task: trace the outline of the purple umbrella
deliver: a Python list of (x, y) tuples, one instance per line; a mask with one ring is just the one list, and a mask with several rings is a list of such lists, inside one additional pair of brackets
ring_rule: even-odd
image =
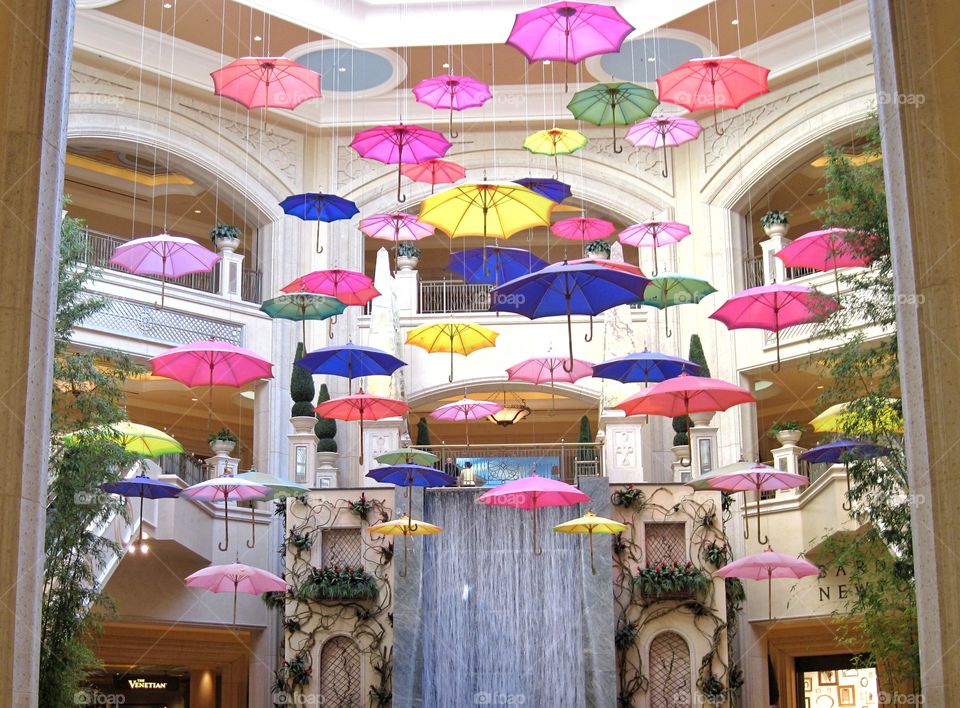
[[(415, 125), (385, 125), (358, 132), (354, 137), (350, 145), (361, 157), (376, 160), (385, 164), (413, 164), (443, 157), (452, 145), (441, 133)], [(401, 193), (401, 172), (398, 168), (397, 198), (402, 204), (406, 199)]]
[[(798, 459), (811, 463), (828, 463), (835, 464), (843, 461), (846, 475), (847, 496), (850, 492), (849, 461), (854, 460), (887, 456), (890, 452), (889, 448), (866, 441), (847, 439), (849, 440), (838, 440), (815, 447), (801, 454)], [(852, 511), (852, 504), (847, 500), (841, 507), (846, 511)]]
[(674, 116), (658, 116), (646, 118), (633, 125), (626, 134), (624, 139), (635, 146), (653, 148), (661, 147), (663, 151), (664, 165), (662, 173), (664, 177), (668, 177), (667, 162), (667, 147), (675, 147), (697, 138), (701, 132), (701, 126), (694, 119)]
[(139, 517), (140, 521), (138, 545), (143, 549), (143, 502), (144, 498), (154, 499), (171, 498), (178, 496), (181, 490), (178, 486), (147, 477), (145, 472), (141, 472), (138, 476), (100, 485), (100, 489), (105, 492), (126, 497), (139, 497)]
[(131, 240), (117, 247), (109, 260), (109, 264), (117, 266), (133, 274), (159, 276), (161, 280), (161, 308), (163, 307), (165, 295), (165, 283), (167, 278), (176, 278), (193, 273), (210, 271), (222, 257), (189, 238), (174, 236), (167, 233)]
[(673, 245), (692, 233), (687, 225), (672, 221), (656, 221), (652, 220), (632, 225), (621, 231), (618, 238), (621, 243), (638, 247), (652, 247), (654, 251), (654, 262), (653, 275), (658, 275), (658, 270), (656, 252), (657, 246)]

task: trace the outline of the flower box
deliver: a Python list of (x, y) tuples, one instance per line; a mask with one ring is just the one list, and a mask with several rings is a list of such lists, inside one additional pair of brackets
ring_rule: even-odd
[(298, 594), (301, 599), (317, 601), (349, 601), (372, 600), (378, 596), (379, 590), (376, 578), (361, 567), (335, 565), (312, 569), (309, 575), (299, 587)]

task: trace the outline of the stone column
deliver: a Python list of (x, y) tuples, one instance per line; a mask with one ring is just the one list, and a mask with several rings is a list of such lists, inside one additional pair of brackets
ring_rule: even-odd
[(779, 283), (783, 283), (786, 279), (786, 271), (782, 259), (776, 258), (774, 254), (786, 247), (792, 241), (783, 235), (776, 235), (767, 238), (759, 244), (761, 249), (764, 277), (764, 284)]
[(52, 375), (52, 354), (67, 103), (74, 9), (69, 0), (5, 0), (0, 6), (0, 136), (3, 160), (0, 176), (0, 219), (4, 248), (0, 264), (0, 300), (4, 335), (3, 366), (0, 376), (0, 432), (5, 443), (0, 489), (0, 598), (0, 705), (30, 708), (37, 705), (40, 597), (43, 562), (44, 523)]
[(642, 436), (642, 429), (647, 417), (627, 417), (620, 409), (604, 409), (601, 414), (598, 427), (603, 433), (603, 471), (611, 484), (646, 482), (641, 460)]
[(244, 256), (235, 252), (233, 247), (221, 246), (219, 250), (221, 257), (219, 272), (220, 277), (219, 288), (219, 294), (226, 299), (234, 301), (242, 300), (241, 284), (242, 280), (242, 271)]
[(288, 434), (289, 453), (288, 451), (289, 468), (287, 478), (299, 484), (313, 485), (316, 479), (317, 447), (317, 440), (314, 430), (317, 419), (312, 416), (295, 416), (290, 418), (293, 432)]

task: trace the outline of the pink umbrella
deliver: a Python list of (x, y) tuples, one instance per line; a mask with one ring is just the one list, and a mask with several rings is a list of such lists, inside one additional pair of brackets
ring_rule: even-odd
[(466, 170), (455, 162), (436, 159), (432, 159), (419, 163), (402, 165), (400, 169), (402, 174), (415, 182), (431, 184), (431, 194), (433, 194), (435, 185), (440, 184), (452, 184), (466, 177)]
[[(340, 269), (329, 269), (316, 271), (299, 277), (281, 289), (283, 293), (309, 292), (333, 297), (348, 306), (363, 306), (381, 294), (375, 287), (372, 279), (360, 272)], [(333, 325), (336, 321), (337, 317), (333, 317), (328, 320), (328, 337), (333, 338)]]
[(159, 235), (135, 239), (122, 244), (115, 249), (109, 260), (110, 264), (120, 267), (134, 274), (159, 276), (161, 280), (161, 308), (163, 307), (165, 294), (165, 283), (167, 278), (176, 278), (193, 273), (210, 271), (217, 262), (221, 260), (221, 256), (189, 238), (175, 236), (165, 233)]
[(362, 219), (359, 225), (360, 231), (369, 237), (393, 242), (406, 241), (416, 241), (431, 235), (435, 232), (435, 227), (420, 221), (414, 215), (401, 212), (376, 214)]
[(236, 605), (238, 592), (254, 595), (258, 595), (268, 592), (286, 592), (287, 584), (285, 580), (267, 571), (239, 563), (224, 565), (213, 565), (195, 572), (184, 580), (187, 587), (204, 589), (216, 593), (233, 592), (233, 624), (236, 625)]
[(676, 244), (691, 233), (687, 225), (672, 221), (650, 221), (631, 225), (622, 231), (618, 238), (621, 243), (638, 247), (652, 247), (654, 251), (654, 262), (653, 275), (657, 275), (658, 269), (656, 251), (657, 247)]
[(235, 477), (228, 472), (220, 476), (188, 487), (182, 490), (180, 496), (212, 502), (222, 499), (224, 506), (224, 513), (225, 533), (223, 546), (218, 543), (218, 548), (222, 551), (227, 550), (229, 543), (229, 508), (227, 504), (228, 500), (250, 500), (261, 499), (273, 493), (268, 487)]
[[(350, 145), (361, 157), (376, 160), (385, 164), (419, 163), (431, 159), (440, 158), (453, 146), (441, 133), (415, 125), (401, 125), (385, 125), (358, 132), (354, 137)], [(397, 198), (402, 204), (406, 199), (401, 193), (401, 172), (398, 168)]]
[(716, 133), (723, 135), (717, 123), (716, 112), (718, 108), (737, 108), (750, 99), (768, 92), (768, 69), (733, 56), (692, 59), (657, 79), (659, 100), (682, 106), (692, 111), (713, 108)]
[(667, 147), (675, 147), (697, 138), (701, 132), (701, 126), (693, 119), (675, 116), (658, 116), (646, 118), (633, 125), (626, 134), (624, 139), (635, 146), (653, 148), (661, 147), (663, 151), (664, 166), (662, 173), (664, 177), (668, 177), (667, 164)]
[(700, 412), (720, 412), (739, 404), (756, 402), (755, 398), (746, 389), (721, 380), (682, 373), (679, 376), (663, 381), (643, 390), (621, 402), (615, 407), (625, 411), (627, 416), (646, 415), (658, 415), (668, 417), (678, 417)]
[(537, 543), (537, 510), (542, 507), (557, 506), (569, 506), (590, 501), (590, 497), (576, 487), (557, 480), (541, 477), (534, 472), (530, 476), (504, 483), (486, 492), (479, 497), (476, 502), (494, 506), (506, 506), (533, 511), (533, 546), (535, 555), (542, 555), (542, 550)]
[(517, 15), (507, 43), (522, 52), (530, 62), (547, 59), (565, 62), (565, 91), (566, 87), (566, 70), (570, 63), (576, 63), (591, 56), (619, 51), (624, 40), (635, 28), (623, 18), (617, 10), (611, 6), (565, 0), (522, 12)]
[(574, 359), (572, 369), (568, 372), (564, 367), (564, 363), (568, 361), (566, 357), (547, 356), (527, 359), (507, 369), (508, 380), (524, 381), (536, 384), (550, 383), (553, 409), (555, 409), (555, 391), (554, 386), (555, 382), (572, 383), (582, 378), (593, 376), (593, 364), (584, 360)]
[(461, 111), (468, 108), (481, 106), (493, 96), (488, 85), (472, 77), (445, 74), (420, 81), (412, 90), (417, 101), (436, 109), (449, 109), (449, 130), (451, 138), (455, 138), (459, 135), (453, 131), (453, 111)]
[(235, 100), (249, 109), (259, 107), (274, 107), (292, 110), (304, 101), (321, 96), (321, 75), (291, 60), (281, 57), (243, 57), (212, 73), (216, 94)]
[(359, 464), (363, 466), (364, 458), (363, 424), (365, 420), (377, 420), (404, 415), (411, 409), (407, 404), (400, 400), (366, 394), (361, 389), (358, 393), (343, 397), (331, 399), (316, 406), (314, 410), (319, 417), (328, 418), (345, 421), (359, 421), (360, 427)]
[(551, 227), (551, 232), (558, 237), (570, 240), (587, 241), (606, 238), (614, 232), (617, 228), (610, 222), (602, 219), (582, 217), (575, 217), (556, 222)]
[(490, 401), (475, 400), (464, 397), (458, 401), (440, 406), (429, 414), (433, 419), (454, 422), (461, 420), (465, 422), (466, 438), (466, 443), (469, 448), (469, 432), (468, 421), (480, 419), (495, 414), (503, 409), (503, 405)]
[(836, 300), (820, 293), (807, 285), (774, 284), (756, 287), (745, 290), (731, 297), (709, 317), (724, 323), (730, 329), (757, 328), (774, 332), (776, 336), (777, 364), (771, 369), (775, 372), (780, 371), (780, 331), (789, 327), (823, 320), (837, 309), (838, 304)]
[(772, 619), (772, 578), (785, 578), (798, 579), (811, 576), (819, 575), (821, 571), (818, 567), (805, 560), (774, 552), (769, 545), (766, 551), (750, 555), (729, 563), (716, 571), (715, 576), (723, 578), (739, 578), (757, 580), (768, 579), (768, 619)]
[(869, 256), (856, 254), (854, 247), (847, 241), (847, 234), (855, 233), (848, 229), (838, 228), (831, 228), (807, 233), (793, 241), (774, 255), (788, 267), (805, 267), (820, 271), (833, 270), (838, 298), (839, 294), (838, 268), (863, 267), (870, 265)]
[[(765, 544), (768, 540), (760, 538), (760, 492), (796, 488), (809, 484), (809, 479), (802, 475), (778, 470), (770, 466), (761, 463), (757, 463), (745, 468), (713, 476), (706, 480), (710, 488), (717, 489), (727, 492), (744, 491), (756, 491), (757, 543)], [(747, 524), (745, 524), (745, 538), (749, 537)]]

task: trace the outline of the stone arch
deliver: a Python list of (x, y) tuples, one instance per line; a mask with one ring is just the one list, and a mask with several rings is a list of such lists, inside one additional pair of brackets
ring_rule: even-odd
[(649, 687), (647, 691), (647, 705), (651, 708), (675, 708), (688, 707), (694, 704), (694, 693), (695, 685), (691, 646), (683, 635), (673, 630), (665, 630), (654, 635), (649, 642), (646, 654), (649, 679)]
[(317, 669), (317, 691), (323, 705), (338, 708), (364, 708), (365, 704), (363, 692), (362, 655), (359, 645), (351, 636), (339, 634), (328, 638), (320, 648)]

